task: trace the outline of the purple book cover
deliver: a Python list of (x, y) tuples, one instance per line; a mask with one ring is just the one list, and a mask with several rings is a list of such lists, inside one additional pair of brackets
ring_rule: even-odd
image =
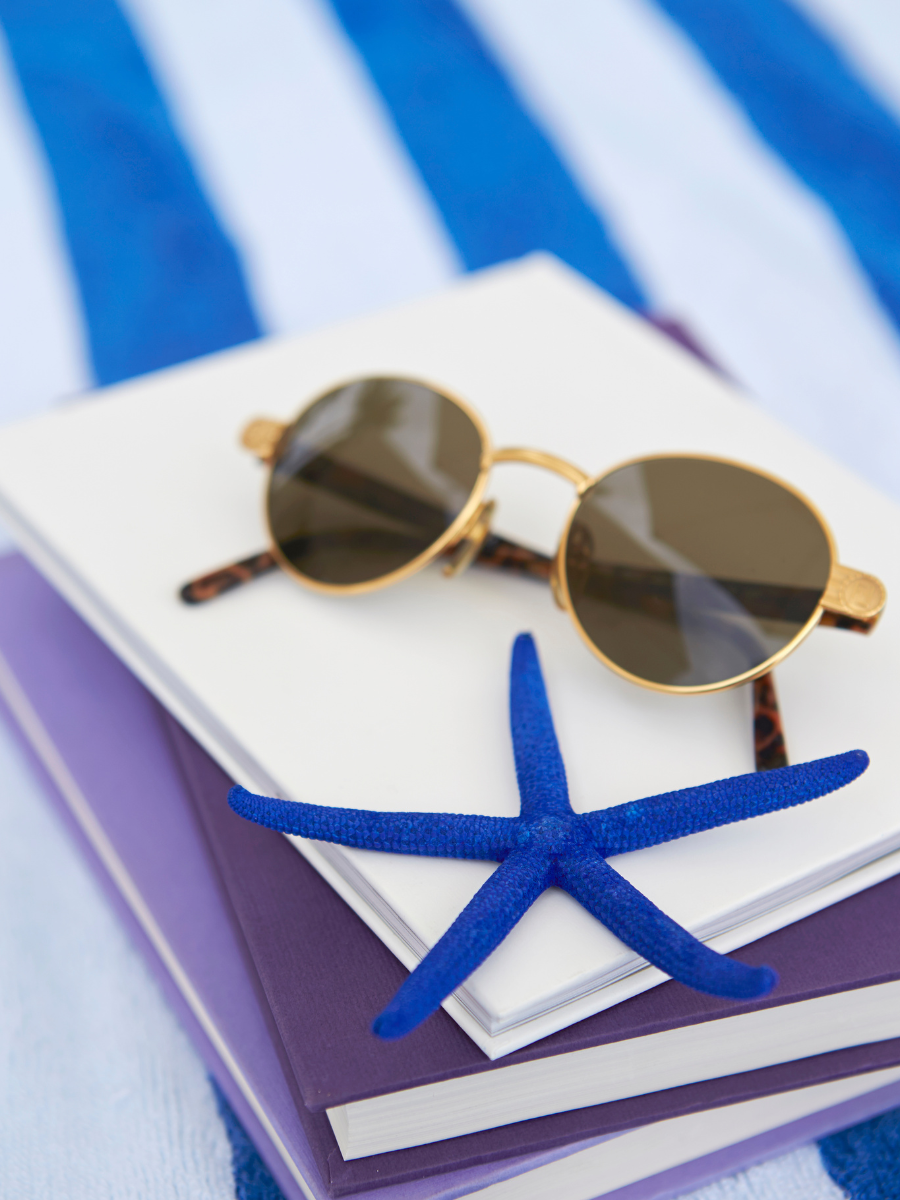
[[(306, 1112), (249, 955), (193, 811), (160, 706), (107, 647), (23, 558), (0, 558), (0, 694), (0, 717), (10, 718), (48, 796), (223, 1091), (266, 1160), (288, 1200), (326, 1200), (336, 1194), (328, 1176), (328, 1163), (306, 1133)], [(363, 1192), (372, 1200), (449, 1200), (560, 1156), (563, 1150), (467, 1167), (438, 1177)], [(328, 1125), (324, 1113), (311, 1119)]]
[[(378, 1193), (384, 1200), (420, 1200), (464, 1194), (580, 1147), (571, 1143), (681, 1113), (893, 1064), (900, 1059), (900, 1043), (881, 1043), (646, 1097), (544, 1118), (430, 1146), (343, 1164), (323, 1112), (308, 1112), (297, 1094), (318, 1077), (326, 1091), (309, 1106), (319, 1110), (360, 1084), (352, 1059), (378, 997), (394, 988), (404, 969), (282, 838), (234, 819), (223, 803), (228, 781), (50, 587), (19, 557), (0, 562), (0, 647), (15, 677), (5, 684), (19, 689), (41, 723), (25, 731), (43, 766), (57, 760), (46, 787), (181, 1017), (290, 1197), (302, 1194), (337, 1195), (391, 1185)], [(666, 1197), (897, 1104), (899, 1088), (893, 1086), (625, 1188), (630, 1200)], [(872, 937), (845, 960), (843, 949), (874, 922), (876, 932), (889, 923), (900, 893), (891, 881), (802, 923), (818, 923), (809, 935), (841, 979), (854, 985), (891, 977), (886, 960), (877, 976), (850, 979), (850, 969), (870, 964)], [(442, 1012), (431, 1035), (398, 1062), (418, 1081), (493, 1067)], [(85, 799), (126, 879), (99, 859), (72, 814), (72, 784)], [(370, 1089), (383, 1090), (388, 1067), (395, 1071), (392, 1086), (406, 1086), (397, 1064), (366, 1055), (360, 1067)], [(667, 985), (627, 1003), (633, 1006), (669, 989), (670, 999), (654, 1019), (674, 1024), (697, 1018), (679, 1007), (678, 985)], [(218, 874), (190, 811), (179, 761), (214, 848)], [(317, 949), (301, 961), (296, 930), (321, 930)], [(312, 920), (286, 920), (281, 904), (299, 899), (311, 906)], [(260, 876), (260, 866), (269, 872), (267, 889), (235, 888), (235, 880)], [(164, 942), (147, 935), (147, 918), (135, 919), (135, 896)], [(792, 931), (785, 930), (757, 944), (774, 961), (773, 943)], [(184, 972), (203, 1010), (185, 1002)], [(594, 1041), (629, 1036), (627, 1023)], [(561, 1034), (540, 1044), (536, 1052), (553, 1053)], [(648, 1013), (638, 1013), (634, 1029), (648, 1033)], [(804, 994), (813, 994), (815, 971), (809, 971)], [(226, 877), (234, 913), (220, 890)], [(838, 914), (838, 924), (821, 923), (828, 914)], [(889, 937), (878, 948), (884, 959)]]
[[(371, 1035), (368, 1023), (403, 979), (406, 970), (282, 836), (236, 817), (224, 802), (231, 780), (170, 716), (166, 719), (207, 833), (308, 1108), (314, 1111), (353, 1098), (478, 1070), (502, 1069), (505, 1064), (747, 1010), (754, 1005), (731, 1005), (670, 982), (492, 1064), (442, 1010), (402, 1042), (383, 1043)], [(617, 1132), (649, 1122), (900, 1063), (900, 1038), (613, 1102), (552, 1115), (427, 1145), (343, 1162), (326, 1124), (313, 1135), (327, 1155), (332, 1183), (341, 1194), (383, 1179), (399, 1180)], [(783, 975), (777, 994), (782, 1003), (845, 987), (878, 982), (900, 975), (900, 946), (891, 931), (900, 903), (900, 878), (892, 879), (741, 950), (745, 960), (774, 962)]]
[[(282, 836), (239, 818), (227, 808), (226, 797), (231, 781), (172, 719), (168, 718), (196, 802), (201, 808), (215, 854), (308, 1107), (314, 1111), (353, 1100), (603, 1044), (900, 978), (900, 941), (895, 934), (900, 902), (900, 875), (741, 948), (740, 957), (751, 964), (770, 963), (780, 974), (779, 986), (766, 1000), (738, 1003), (698, 993), (672, 980), (491, 1063), (442, 1009), (403, 1040), (384, 1042), (370, 1034), (370, 1022), (402, 983), (406, 969)], [(592, 1132), (603, 1133), (637, 1123), (649, 1106), (654, 1120), (700, 1107), (796, 1086), (802, 1068), (804, 1083), (820, 1082), (863, 1069), (866, 1062), (888, 1065), (900, 1061), (900, 1037), (878, 1047), (852, 1047), (793, 1064), (661, 1092), (658, 1099), (642, 1097), (600, 1106), (608, 1114)], [(612, 1116), (612, 1109), (630, 1114), (623, 1122)], [(297, 913), (309, 914), (313, 919), (298, 922)]]

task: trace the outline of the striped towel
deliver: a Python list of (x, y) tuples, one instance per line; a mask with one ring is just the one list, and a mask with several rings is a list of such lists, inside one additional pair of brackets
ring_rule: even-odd
[[(301, 331), (429, 292), (462, 273), (538, 249), (549, 249), (658, 325), (684, 328), (759, 404), (900, 499), (900, 6), (885, 0), (118, 0), (0, 0), (0, 420), (26, 415), (82, 391), (271, 333)], [(13, 747), (0, 737), (0, 1038), (0, 1194), (18, 1197), (276, 1197), (277, 1191), (42, 804)], [(900, 1116), (892, 1114), (701, 1191), (696, 1200), (900, 1197)]]

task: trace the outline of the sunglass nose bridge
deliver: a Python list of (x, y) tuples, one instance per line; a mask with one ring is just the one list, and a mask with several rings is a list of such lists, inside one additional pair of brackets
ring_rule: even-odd
[(490, 524), (497, 501), (491, 500), (481, 504), (463, 533), (453, 552), (452, 556), (442, 570), (445, 577), (452, 578), (466, 570), (476, 558), (490, 531)]
[(492, 460), (494, 464), (515, 462), (539, 467), (550, 471), (561, 476), (574, 484), (580, 494), (591, 481), (591, 477), (586, 473), (569, 461), (551, 453), (524, 447), (509, 447), (496, 450), (493, 454)]

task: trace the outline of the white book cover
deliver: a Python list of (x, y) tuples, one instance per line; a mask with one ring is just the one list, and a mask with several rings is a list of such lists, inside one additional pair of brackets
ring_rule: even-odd
[[(879, 576), (894, 596), (900, 595), (900, 512), (889, 500), (766, 415), (730, 385), (573, 272), (544, 255), (468, 278), (438, 296), (303, 337), (262, 341), (117, 386), (0, 433), (0, 512), (34, 562), (235, 779), (254, 791), (318, 803), (377, 809), (516, 815), (518, 800), (508, 723), (508, 669), (512, 641), (524, 629), (536, 635), (575, 810), (585, 811), (753, 770), (749, 688), (688, 698), (651, 691), (618, 678), (591, 655), (545, 586), (476, 568), (450, 581), (435, 566), (385, 591), (340, 599), (310, 592), (276, 572), (204, 606), (186, 607), (176, 595), (182, 582), (265, 547), (262, 468), (237, 442), (243, 424), (257, 414), (287, 420), (333, 383), (369, 374), (417, 376), (466, 399), (483, 416), (496, 446), (527, 444), (566, 457), (591, 474), (646, 453), (685, 451), (725, 456), (763, 468), (798, 487), (820, 508), (834, 531), (841, 562)], [(777, 669), (777, 684), (792, 762), (863, 748), (872, 767), (849, 788), (804, 806), (616, 858), (612, 864), (672, 917), (719, 950), (729, 951), (900, 870), (900, 741), (896, 733), (896, 681), (900, 676), (900, 628), (890, 605), (870, 637), (819, 628)], [(552, 888), (444, 1007), (489, 1056), (495, 1058), (659, 983), (665, 976), (639, 959), (571, 898)], [(299, 848), (409, 968), (439, 938), (494, 867), (488, 863), (388, 855), (294, 840)], [(497, 465), (492, 479), (497, 531), (552, 553), (574, 494), (564, 481), (522, 465)]]

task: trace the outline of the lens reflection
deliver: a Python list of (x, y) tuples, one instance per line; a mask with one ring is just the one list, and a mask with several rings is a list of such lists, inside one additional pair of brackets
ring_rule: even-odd
[(565, 551), (566, 578), (577, 619), (593, 644), (618, 667), (642, 679), (667, 686), (690, 687), (720, 683), (758, 667), (790, 643), (814, 613), (827, 583), (832, 561), (828, 539), (816, 515), (802, 500), (780, 485), (749, 470), (721, 462), (679, 457), (646, 460), (613, 471), (588, 490), (574, 516)]
[(354, 382), (327, 394), (306, 410), (282, 438), (268, 492), (268, 514), (274, 539), (285, 558), (304, 576), (323, 583), (341, 586), (374, 581), (407, 565), (441, 537), (464, 509), (480, 474), (482, 443), (477, 427), (457, 403), (421, 383), (396, 379), (371, 379)]

